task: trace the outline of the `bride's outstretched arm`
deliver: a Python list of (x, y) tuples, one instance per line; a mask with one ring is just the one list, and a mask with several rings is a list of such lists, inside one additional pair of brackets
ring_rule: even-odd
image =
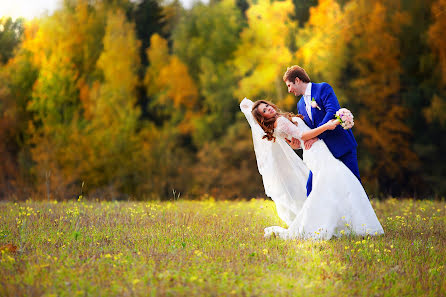
[(334, 130), (339, 123), (340, 123), (339, 120), (335, 119), (337, 120), (331, 120), (320, 126), (316, 128), (312, 129), (308, 131), (304, 131), (302, 134), (301, 139), (304, 141), (316, 137), (322, 133), (328, 130)]
[(332, 120), (314, 129), (306, 131), (303, 131), (302, 127), (296, 126), (289, 120), (284, 117), (279, 117), (275, 123), (275, 128), (281, 131), (290, 137), (299, 138), (304, 141), (315, 137), (327, 130), (331, 130), (335, 129), (339, 122), (338, 120)]

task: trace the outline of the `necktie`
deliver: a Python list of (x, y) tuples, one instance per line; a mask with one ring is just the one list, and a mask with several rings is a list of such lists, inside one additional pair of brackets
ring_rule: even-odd
[(312, 121), (311, 106), (311, 102), (310, 95), (303, 95), (305, 96), (306, 110), (311, 121)]

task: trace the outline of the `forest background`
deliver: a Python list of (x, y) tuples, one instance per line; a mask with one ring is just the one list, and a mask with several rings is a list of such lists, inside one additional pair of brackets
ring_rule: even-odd
[(159, 199), (212, 197), (226, 199), (264, 196), (262, 181), (257, 169), (249, 126), (238, 108), (242, 98), (272, 100), (284, 110), (296, 112), (297, 97), (287, 92), (282, 76), (288, 66), (297, 64), (306, 69), (312, 81), (331, 83), (342, 106), (351, 110), (355, 116), (354, 134), (358, 142), (358, 160), (363, 183), (370, 196), (377, 197), (443, 197), (446, 193), (446, 39), (446, 0), (305, 0), (226, 0), (198, 3), (185, 10), (180, 2), (109, 0), (66, 0), (54, 13), (28, 21), (3, 17), (0, 21), (0, 199), (71, 199), (80, 195), (101, 199)]

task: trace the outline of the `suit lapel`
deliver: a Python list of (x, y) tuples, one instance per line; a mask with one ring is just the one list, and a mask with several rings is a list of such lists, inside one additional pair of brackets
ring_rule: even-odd
[(306, 110), (305, 105), (304, 96), (303, 98), (303, 95), (298, 104), (299, 105), (298, 112), (300, 109), (300, 113), (304, 116), (304, 120), (307, 125), (311, 128), (313, 128), (313, 124)]

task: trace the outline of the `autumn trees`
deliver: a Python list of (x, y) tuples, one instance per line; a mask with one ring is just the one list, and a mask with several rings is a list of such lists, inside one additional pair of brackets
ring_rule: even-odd
[(257, 170), (248, 127), (237, 105), (243, 97), (271, 99), (284, 109), (296, 111), (297, 98), (287, 93), (281, 78), (288, 65), (303, 65), (314, 82), (327, 81), (333, 86), (342, 105), (352, 110), (356, 121), (354, 132), (359, 144), (359, 165), (364, 184), (371, 195), (444, 195), (445, 142), (440, 136), (446, 129), (445, 104), (446, 62), (444, 28), (445, 1), (441, 0), (317, 1), (213, 1), (209, 4), (198, 3), (186, 11), (178, 1), (167, 4), (155, 0), (133, 1), (78, 1), (63, 1), (63, 6), (52, 15), (31, 21), (2, 19), (0, 23), (0, 159), (0, 186), (2, 193), (13, 193), (25, 188), (40, 198), (68, 198), (78, 195), (83, 181), (87, 195), (104, 199), (170, 197), (173, 190), (195, 198), (205, 194), (229, 198), (263, 195), (263, 188)]

